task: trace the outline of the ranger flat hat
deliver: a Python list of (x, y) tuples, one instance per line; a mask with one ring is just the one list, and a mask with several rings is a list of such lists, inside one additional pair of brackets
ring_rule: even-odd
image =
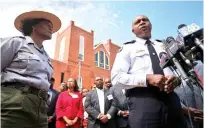
[(53, 27), (52, 32), (53, 33), (57, 32), (60, 28), (61, 26), (61, 20), (55, 15), (51, 13), (43, 11), (28, 11), (30, 12), (26, 12), (19, 15), (15, 20), (14, 24), (17, 30), (20, 30), (18, 31), (22, 32), (21, 28), (22, 24), (22, 21), (27, 20), (42, 18), (48, 20), (52, 23)]

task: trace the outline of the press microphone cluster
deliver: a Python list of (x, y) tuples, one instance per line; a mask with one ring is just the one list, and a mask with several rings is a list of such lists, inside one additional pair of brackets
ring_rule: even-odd
[[(196, 75), (195, 71), (193, 70), (195, 65), (194, 61), (195, 57), (192, 56), (197, 56), (198, 52), (200, 55), (202, 51), (203, 54), (203, 48), (204, 50), (203, 43), (200, 39), (203, 38), (201, 33), (203, 32), (203, 29), (201, 29), (197, 26), (194, 24), (188, 25), (190, 26), (185, 25), (180, 28), (179, 29), (179, 39), (178, 37), (176, 41), (173, 37), (167, 37), (167, 39), (162, 41), (165, 47), (165, 51), (167, 52), (163, 52), (159, 54), (160, 60), (160, 65), (163, 70), (166, 67), (170, 67), (179, 72), (180, 75), (182, 80), (186, 81), (187, 85), (193, 90), (193, 85), (197, 85), (202, 86), (201, 82)], [(200, 56), (203, 58), (203, 55)]]
[(184, 53), (186, 50), (186, 56), (192, 59), (201, 60), (203, 63), (203, 53), (204, 49), (203, 38), (203, 28), (201, 28), (197, 25), (194, 22), (193, 24), (187, 25), (183, 24), (179, 25), (178, 30), (178, 34), (177, 41), (181, 43), (180, 44), (184, 45), (183, 46), (183, 50), (185, 50)]

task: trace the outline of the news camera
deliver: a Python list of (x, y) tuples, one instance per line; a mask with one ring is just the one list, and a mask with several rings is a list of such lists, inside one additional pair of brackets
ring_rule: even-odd
[(178, 32), (181, 39), (181, 43), (182, 42), (184, 43), (184, 47), (182, 48), (184, 48), (185, 56), (186, 56), (190, 59), (197, 60), (201, 60), (203, 63), (203, 53), (204, 49), (203, 40), (203, 28), (201, 28), (197, 25), (194, 23), (190, 25), (185, 25), (182, 27), (178, 29)]

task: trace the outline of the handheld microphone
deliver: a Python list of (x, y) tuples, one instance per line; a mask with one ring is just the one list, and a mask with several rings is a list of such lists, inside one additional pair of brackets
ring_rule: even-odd
[(168, 65), (169, 67), (169, 58), (167, 54), (168, 53), (162, 52), (160, 54), (159, 52), (160, 63), (160, 67), (163, 69), (167, 67)]

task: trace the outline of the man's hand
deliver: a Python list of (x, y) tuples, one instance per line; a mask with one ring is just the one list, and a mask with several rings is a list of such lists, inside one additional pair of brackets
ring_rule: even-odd
[(188, 109), (192, 118), (193, 117), (195, 121), (203, 121), (203, 111), (200, 110), (195, 108), (188, 107), (184, 107), (183, 110), (184, 110), (184, 114), (188, 115)]
[(103, 114), (101, 113), (100, 113), (97, 118), (100, 120), (102, 118)]
[(120, 111), (120, 116), (125, 117), (127, 117), (129, 114), (129, 112), (127, 111)]
[(49, 124), (53, 119), (53, 116), (49, 116), (48, 119)]
[(129, 115), (129, 111), (127, 110), (126, 109), (125, 114), (123, 117), (128, 117)]
[(164, 89), (166, 78), (165, 76), (156, 74), (147, 74), (146, 77), (148, 84), (155, 86), (160, 88), (160, 91)]
[(203, 121), (203, 111), (196, 109), (194, 112), (194, 120), (197, 121)]
[(173, 75), (166, 75), (165, 77), (166, 79), (164, 89), (165, 92), (169, 93), (173, 91), (175, 87), (176, 88), (180, 82), (180, 80), (176, 77)]
[(100, 119), (102, 123), (104, 123), (108, 122), (108, 116), (106, 115), (102, 115), (102, 117)]

